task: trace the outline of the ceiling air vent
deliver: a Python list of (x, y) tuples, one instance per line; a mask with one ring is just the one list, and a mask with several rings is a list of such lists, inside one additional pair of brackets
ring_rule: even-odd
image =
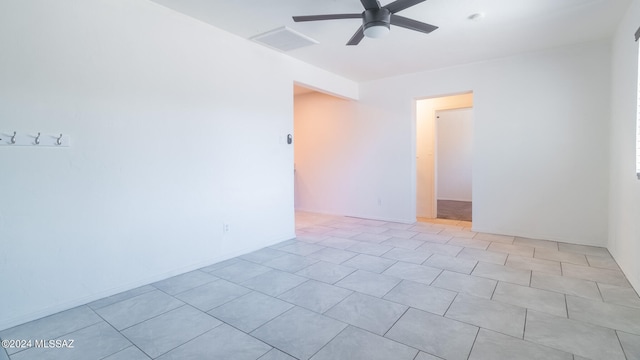
[(285, 26), (279, 28), (257, 35), (249, 39), (261, 44), (280, 51), (288, 51), (304, 47), (311, 45), (318, 44), (318, 41), (297, 32)]

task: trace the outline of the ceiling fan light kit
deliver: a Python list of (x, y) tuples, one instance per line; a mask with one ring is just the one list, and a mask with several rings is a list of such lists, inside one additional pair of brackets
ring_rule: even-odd
[(385, 6), (380, 6), (379, 0), (360, 0), (365, 10), (360, 14), (333, 14), (323, 15), (293, 16), (293, 21), (298, 22), (345, 19), (362, 19), (362, 25), (347, 43), (347, 45), (358, 45), (365, 36), (371, 38), (379, 38), (390, 32), (390, 24), (408, 29), (425, 33), (429, 33), (437, 29), (437, 26), (432, 25), (397, 15), (396, 13), (427, 0), (397, 0)]
[(390, 29), (390, 24), (391, 14), (389, 10), (384, 8), (377, 9), (367, 10), (363, 12), (364, 30), (364, 36), (371, 38), (379, 38), (389, 33)]

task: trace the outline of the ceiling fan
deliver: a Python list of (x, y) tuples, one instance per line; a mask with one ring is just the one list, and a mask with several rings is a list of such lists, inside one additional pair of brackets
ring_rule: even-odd
[(385, 6), (380, 6), (379, 0), (360, 0), (366, 10), (360, 14), (333, 14), (323, 15), (293, 16), (293, 20), (297, 22), (342, 19), (362, 19), (363, 25), (359, 28), (346, 45), (357, 45), (365, 36), (373, 38), (378, 38), (384, 35), (390, 31), (390, 24), (408, 29), (425, 33), (429, 33), (437, 29), (437, 26), (432, 25), (397, 15), (396, 13), (427, 0), (397, 0)]

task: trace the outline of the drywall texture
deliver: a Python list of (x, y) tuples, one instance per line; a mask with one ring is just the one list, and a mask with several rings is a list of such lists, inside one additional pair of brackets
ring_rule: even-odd
[(357, 106), (355, 102), (316, 92), (295, 96), (294, 104), (295, 158), (295, 204), (297, 210), (367, 217), (373, 216), (368, 207), (378, 206), (375, 202), (367, 203), (367, 206), (360, 208), (353, 206), (359, 203), (360, 188), (368, 185), (353, 181), (363, 172), (376, 167), (374, 158), (365, 159), (360, 154), (365, 153), (377, 145), (361, 141), (367, 138), (362, 134), (367, 132), (367, 123), (357, 116)]
[(69, 148), (0, 147), (2, 199), (0, 203), (0, 282), (5, 290), (0, 298), (0, 329), (294, 237), (293, 186), (293, 147), (284, 141), (293, 128), (293, 81), (324, 88), (345, 97), (357, 97), (358, 84), (300, 62), (145, 0), (93, 0), (29, 1), (7, 0), (0, 2), (0, 132), (64, 134), (72, 138)]
[(636, 290), (640, 290), (640, 220), (640, 180), (637, 179), (635, 169), (635, 154), (638, 74), (638, 44), (634, 40), (634, 34), (640, 25), (640, 0), (634, 0), (613, 39), (612, 52), (612, 92), (610, 178), (610, 186), (609, 241), (608, 248)]
[(437, 112), (437, 150), (436, 154), (437, 162), (437, 200), (472, 201), (473, 128), (473, 109), (458, 109), (456, 110), (445, 110)]
[(607, 237), (608, 177), (608, 125), (610, 98), (610, 47), (607, 40), (525, 54), (497, 60), (379, 80), (361, 84), (358, 115), (368, 123), (359, 140), (362, 143), (379, 144), (365, 155), (377, 161), (375, 169), (365, 169), (351, 181), (370, 184), (359, 189), (359, 196), (363, 202), (374, 203), (377, 196), (383, 199), (383, 205), (375, 210), (377, 217), (392, 217), (412, 221), (416, 216), (415, 116), (414, 99), (471, 91), (474, 95), (474, 160), (473, 171), (474, 229), (481, 231), (605, 246)]

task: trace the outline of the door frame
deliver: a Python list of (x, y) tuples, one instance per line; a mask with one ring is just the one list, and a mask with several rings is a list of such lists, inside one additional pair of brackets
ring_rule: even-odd
[[(414, 99), (414, 152), (414, 186), (416, 218), (428, 218), (433, 219), (437, 218), (437, 155), (436, 151), (437, 139), (437, 124), (435, 112), (443, 110), (449, 110), (465, 108), (473, 108), (474, 91), (463, 91), (456, 93), (418, 98)], [(426, 173), (429, 180), (427, 184), (421, 184), (418, 178)], [(428, 209), (425, 213), (424, 209)]]

